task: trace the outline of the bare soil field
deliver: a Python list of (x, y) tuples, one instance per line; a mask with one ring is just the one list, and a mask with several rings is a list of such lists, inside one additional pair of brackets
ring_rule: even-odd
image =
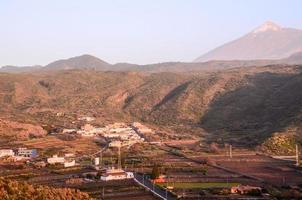
[(39, 154), (46, 154), (56, 153), (60, 151), (63, 152), (82, 154), (92, 153), (97, 151), (100, 147), (96, 144), (92, 138), (77, 138), (73, 140), (70, 140), (66, 141), (57, 137), (58, 136), (47, 136), (47, 137), (29, 140), (27, 141), (20, 141), (13, 145), (16, 146), (24, 146), (30, 148), (34, 148), (38, 149)]
[(258, 155), (250, 156), (235, 156), (231, 159), (227, 157), (216, 157), (210, 158), (218, 165), (237, 172), (261, 179), (265, 182), (275, 185), (297, 185), (302, 184), (302, 173), (301, 169), (296, 169), (293, 162), (274, 159), (266, 156)]

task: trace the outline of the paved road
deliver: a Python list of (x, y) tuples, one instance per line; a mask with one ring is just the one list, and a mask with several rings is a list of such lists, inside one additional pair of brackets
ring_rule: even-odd
[(143, 176), (141, 174), (135, 173), (134, 175), (136, 180), (138, 181), (146, 187), (152, 191), (153, 191), (159, 195), (162, 199), (169, 200), (176, 200), (176, 198), (175, 197), (171, 195), (172, 194), (163, 189), (155, 185), (153, 185), (153, 183), (145, 177), (144, 179)]

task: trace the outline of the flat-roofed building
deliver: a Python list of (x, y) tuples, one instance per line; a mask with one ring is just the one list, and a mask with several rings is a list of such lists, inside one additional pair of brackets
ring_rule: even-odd
[(125, 172), (125, 171), (121, 169), (117, 169), (111, 168), (113, 169), (107, 169), (105, 173), (101, 176), (101, 180), (103, 181), (120, 180), (126, 179), (130, 179), (134, 178), (134, 176), (132, 172)]
[(70, 167), (76, 166), (74, 165), (76, 164), (75, 160), (71, 160), (73, 161), (66, 161), (64, 162), (64, 166), (65, 168)]
[(53, 157), (49, 158), (47, 158), (47, 163), (52, 164), (58, 164), (56, 163), (64, 164), (65, 160), (65, 158), (63, 157), (58, 157), (57, 155), (53, 155)]
[(95, 120), (95, 118), (94, 117), (90, 117), (86, 116), (87, 117), (79, 117), (78, 120), (90, 122)]
[(76, 133), (77, 131), (77, 129), (63, 129), (62, 133), (64, 134), (67, 133)]
[(18, 149), (17, 155), (20, 157), (29, 158), (34, 158), (38, 156), (37, 154), (37, 150), (35, 149), (19, 148)]
[(14, 151), (11, 149), (1, 149), (0, 152), (0, 157), (10, 156), (11, 157), (15, 155)]
[(120, 141), (113, 141), (109, 143), (109, 147), (121, 147), (122, 146), (122, 142)]

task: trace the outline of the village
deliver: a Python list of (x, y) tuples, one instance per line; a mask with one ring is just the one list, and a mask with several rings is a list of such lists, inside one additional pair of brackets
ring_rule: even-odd
[[(107, 147), (113, 148), (130, 147), (134, 144), (144, 142), (144, 138), (142, 136), (145, 134), (150, 134), (154, 131), (138, 122), (135, 122), (130, 125), (123, 123), (118, 123), (110, 124), (104, 127), (95, 127), (89, 124), (86, 124), (79, 129), (63, 129), (61, 134), (75, 134), (79, 135), (83, 137), (95, 137), (104, 138), (107, 143)], [(39, 157), (38, 153), (36, 149), (29, 149), (22, 147), (14, 150), (12, 149), (0, 149), (0, 158), (7, 157), (12, 160), (16, 161), (23, 160), (29, 160)], [(42, 166), (46, 166), (46, 164), (62, 164), (66, 167), (72, 167), (76, 165), (75, 156), (77, 156), (72, 153), (65, 153), (64, 156), (59, 156), (55, 153), (52, 157), (48, 157), (45, 161), (38, 162)], [(78, 118), (81, 120), (91, 121), (94, 119), (91, 117)], [(99, 160), (94, 162), (99, 164)], [(98, 160), (99, 158), (95, 158)]]
[(143, 142), (145, 138), (141, 137), (143, 134), (150, 133), (150, 135), (153, 131), (145, 126), (137, 122), (133, 122), (130, 126), (125, 124), (126, 123), (116, 123), (108, 125), (104, 127), (95, 127), (89, 124), (86, 124), (79, 129), (63, 129), (63, 133), (73, 134), (77, 134), (82, 136), (85, 137), (102, 137), (106, 139), (109, 143), (109, 146), (113, 147), (120, 146), (130, 146), (136, 143)]
[[(256, 197), (260, 199), (271, 199), (270, 195), (266, 190), (266, 185), (278, 183), (293, 185), (299, 184), (302, 180), (300, 173), (298, 154), (293, 158), (297, 160), (288, 161), (272, 158), (252, 152), (244, 152), (237, 150), (233, 150), (231, 145), (224, 154), (209, 154), (205, 156), (202, 152), (194, 152), (199, 141), (191, 140), (150, 141), (148, 136), (155, 135), (156, 131), (139, 122), (127, 123), (114, 123), (103, 126), (92, 125), (94, 117), (82, 117), (77, 120), (85, 122), (78, 128), (65, 128), (56, 133), (50, 133), (51, 137), (64, 136), (74, 136), (91, 141), (102, 141), (94, 152), (84, 153), (67, 152), (58, 150), (46, 155), (42, 149), (30, 148), (23, 146), (13, 149), (0, 149), (0, 167), (3, 171), (0, 175), (28, 181), (34, 184), (43, 184), (60, 187), (79, 188), (97, 198), (106, 199), (121, 199), (126, 195), (129, 199), (137, 197), (144, 199), (196, 199), (204, 196), (216, 198), (229, 197), (237, 199)], [(254, 168), (245, 168), (237, 163), (248, 164)], [(267, 174), (257, 174), (262, 170), (267, 169)], [(288, 177), (295, 177), (291, 181)], [(273, 178), (271, 173), (276, 174)]]

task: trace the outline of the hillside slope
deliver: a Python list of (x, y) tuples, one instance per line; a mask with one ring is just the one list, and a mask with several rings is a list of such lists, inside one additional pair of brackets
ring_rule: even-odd
[[(218, 72), (198, 73), (155, 73), (151, 74), (134, 72), (103, 72), (76, 70), (59, 71), (35, 74), (0, 74), (0, 113), (2, 118), (30, 123), (63, 125), (70, 124), (79, 115), (94, 115), (100, 123), (119, 121), (130, 121), (137, 120), (162, 127), (191, 127), (182, 135), (189, 135), (193, 133), (194, 127), (198, 127), (205, 133), (208, 140), (217, 140), (239, 144), (254, 145), (260, 143), (277, 131), (282, 131), (290, 127), (302, 127), (301, 94), (302, 88), (302, 66), (289, 66), (275, 65), (273, 66), (231, 69)], [(55, 115), (59, 112), (66, 113), (65, 117), (59, 118)]]

